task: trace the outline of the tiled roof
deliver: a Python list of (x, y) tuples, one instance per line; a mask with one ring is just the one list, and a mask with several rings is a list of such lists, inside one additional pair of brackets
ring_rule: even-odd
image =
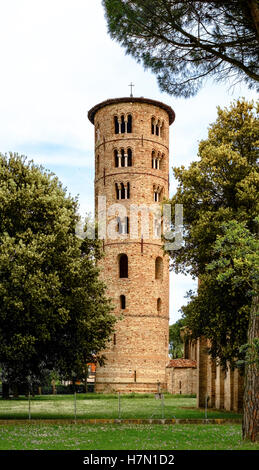
[(182, 359), (171, 359), (167, 366), (167, 368), (189, 368), (187, 367), (196, 368), (197, 366), (197, 362), (194, 360), (186, 359)]
[(175, 118), (175, 114), (172, 108), (168, 105), (159, 101), (147, 98), (141, 97), (123, 97), (121, 98), (116, 98), (108, 99), (96, 105), (89, 110), (88, 115), (89, 120), (94, 124), (94, 118), (95, 114), (97, 111), (105, 106), (113, 104), (121, 103), (136, 102), (145, 103), (157, 106), (163, 109), (168, 112), (169, 118), (169, 126), (173, 123)]

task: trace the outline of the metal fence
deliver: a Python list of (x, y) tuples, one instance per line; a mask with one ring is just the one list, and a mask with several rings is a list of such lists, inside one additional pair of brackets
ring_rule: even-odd
[[(48, 389), (44, 390), (45, 394), (32, 396), (31, 392), (18, 398), (13, 397), (9, 399), (0, 399), (0, 419), (26, 419), (77, 420), (122, 420), (126, 419), (135, 420), (142, 419), (146, 420), (186, 418), (204, 418), (204, 412), (197, 410), (195, 397), (191, 396), (174, 396), (167, 394), (156, 394), (136, 395), (138, 394), (125, 395), (120, 393), (107, 395), (92, 393), (80, 393), (80, 386), (78, 386), (79, 392), (71, 393), (71, 386), (66, 386), (66, 394), (47, 395)], [(57, 386), (57, 391), (62, 392), (64, 389)], [(206, 418), (209, 411), (206, 409)]]
[[(76, 393), (95, 393), (95, 383), (88, 383), (86, 388), (83, 384), (78, 385), (77, 383), (75, 386), (75, 391), (73, 384), (63, 385), (55, 385), (54, 387), (51, 385), (38, 386), (34, 386), (31, 391), (31, 396), (42, 395), (72, 395), (76, 390)], [(22, 396), (28, 396), (28, 386), (25, 384), (20, 384), (14, 391), (11, 386), (8, 390), (8, 396), (11, 398), (17, 396), (17, 397)], [(4, 386), (0, 383), (0, 397), (4, 397)]]

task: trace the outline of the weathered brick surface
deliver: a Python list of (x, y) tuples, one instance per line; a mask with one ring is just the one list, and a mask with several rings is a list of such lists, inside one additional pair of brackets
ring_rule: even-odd
[[(130, 235), (121, 235), (119, 239), (113, 239), (108, 230), (104, 244), (105, 256), (100, 263), (101, 275), (108, 288), (108, 295), (113, 299), (114, 313), (118, 319), (116, 326), (116, 332), (105, 352), (107, 359), (105, 366), (96, 368), (96, 391), (152, 392), (157, 390), (157, 381), (166, 389), (166, 365), (168, 361), (169, 282), (169, 258), (163, 253), (161, 240), (153, 238), (153, 217), (149, 215), (150, 225), (148, 232), (141, 241), (140, 220), (138, 226), (138, 231), (134, 238)], [(130, 97), (127, 103), (119, 101), (99, 108), (94, 114), (95, 136), (95, 198), (97, 210), (98, 196), (106, 196), (107, 226), (120, 214), (109, 212), (112, 204), (119, 203), (125, 208), (130, 218), (130, 204), (153, 206), (154, 202), (154, 187), (161, 191), (161, 197), (168, 197), (169, 147), (169, 114), (158, 105), (142, 102), (131, 102)], [(115, 134), (114, 125), (114, 116), (132, 114), (132, 133)], [(126, 152), (129, 147), (132, 152), (132, 166), (119, 168), (115, 167), (114, 149), (121, 151), (122, 147)], [(130, 183), (130, 199), (117, 201), (115, 183)], [(128, 278), (119, 278), (119, 269), (118, 256), (123, 253), (128, 255)], [(151, 134), (151, 120), (153, 116), (163, 122), (162, 137)], [(163, 279), (155, 279), (155, 261), (157, 257), (163, 258)], [(163, 158), (159, 169), (152, 169), (152, 151)], [(120, 309), (120, 295), (126, 296), (126, 309)], [(162, 306), (157, 310), (157, 301), (160, 297)], [(132, 217), (129, 222), (131, 230)]]
[[(202, 337), (197, 340), (197, 385), (197, 407), (205, 407), (205, 398), (209, 396), (208, 407), (219, 409), (232, 410), (237, 412), (242, 410), (243, 394), (243, 379), (238, 369), (231, 370), (228, 364), (226, 371), (219, 364), (209, 356), (208, 351), (211, 343), (203, 337)], [(190, 352), (186, 346), (185, 350)]]
[(204, 407), (206, 396), (207, 398), (207, 377), (208, 363), (209, 357), (207, 353), (207, 347), (208, 347), (206, 339), (202, 337), (197, 340), (197, 364), (198, 372), (197, 395), (197, 407)]
[(176, 394), (186, 394), (188, 395), (197, 393), (197, 367), (186, 367), (182, 368), (180, 367), (174, 368), (167, 369), (167, 385), (168, 383), (167, 389), (169, 393)]

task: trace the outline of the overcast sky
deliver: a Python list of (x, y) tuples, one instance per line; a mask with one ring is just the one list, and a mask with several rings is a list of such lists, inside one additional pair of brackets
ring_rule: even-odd
[[(130, 57), (125, 55), (124, 50), (108, 36), (101, 0), (0, 0), (1, 35), (0, 52), (0, 152), (5, 153), (11, 151), (26, 155), (31, 159), (56, 173), (71, 194), (79, 196), (80, 213), (93, 212), (94, 206), (94, 133), (92, 124), (87, 120), (87, 112), (93, 105), (109, 98), (129, 96), (129, 84), (131, 80), (135, 85), (133, 91), (134, 96), (142, 96), (163, 101), (172, 107), (176, 114), (176, 119), (170, 130), (170, 166), (187, 165), (197, 157), (198, 141), (206, 137), (209, 124), (216, 120), (216, 106), (226, 107), (235, 99), (243, 96), (249, 99), (256, 98), (255, 93), (249, 91), (244, 84), (240, 84), (233, 89), (229, 89), (227, 85), (217, 85), (209, 81), (200, 93), (193, 99), (177, 99), (159, 91), (155, 76), (150, 72), (145, 70)], [(184, 297), (186, 290), (196, 288), (196, 282), (187, 277), (172, 274), (170, 285), (170, 323), (175, 322), (180, 316), (178, 309), (187, 301)], [(176, 188), (176, 184), (171, 176), (171, 196)]]

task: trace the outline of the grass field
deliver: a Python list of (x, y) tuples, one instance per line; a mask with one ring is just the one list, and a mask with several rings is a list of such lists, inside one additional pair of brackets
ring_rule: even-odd
[[(76, 415), (78, 419), (109, 418), (135, 419), (142, 418), (162, 418), (203, 419), (205, 415), (204, 409), (196, 409), (196, 398), (174, 396), (170, 395), (165, 395), (164, 402), (164, 406), (160, 400), (155, 399), (154, 395), (121, 395), (120, 402), (120, 413), (119, 409), (118, 395), (84, 394), (78, 394), (76, 401)], [(31, 400), (30, 407), (31, 419), (43, 419), (60, 418), (73, 419), (75, 415), (75, 404), (73, 395), (51, 395), (47, 396), (36, 396)], [(22, 398), (6, 400), (0, 399), (0, 419), (28, 419), (29, 407), (28, 398), (20, 397)], [(241, 415), (233, 412), (228, 412), (208, 409), (207, 418), (241, 418)]]
[(80, 424), (68, 425), (45, 425), (23, 424), (15, 425), (10, 424), (0, 427), (0, 450), (206, 450), (259, 450), (259, 444), (254, 444), (242, 441), (240, 425), (155, 425), (125, 425), (121, 424), (115, 425), (84, 425)]

